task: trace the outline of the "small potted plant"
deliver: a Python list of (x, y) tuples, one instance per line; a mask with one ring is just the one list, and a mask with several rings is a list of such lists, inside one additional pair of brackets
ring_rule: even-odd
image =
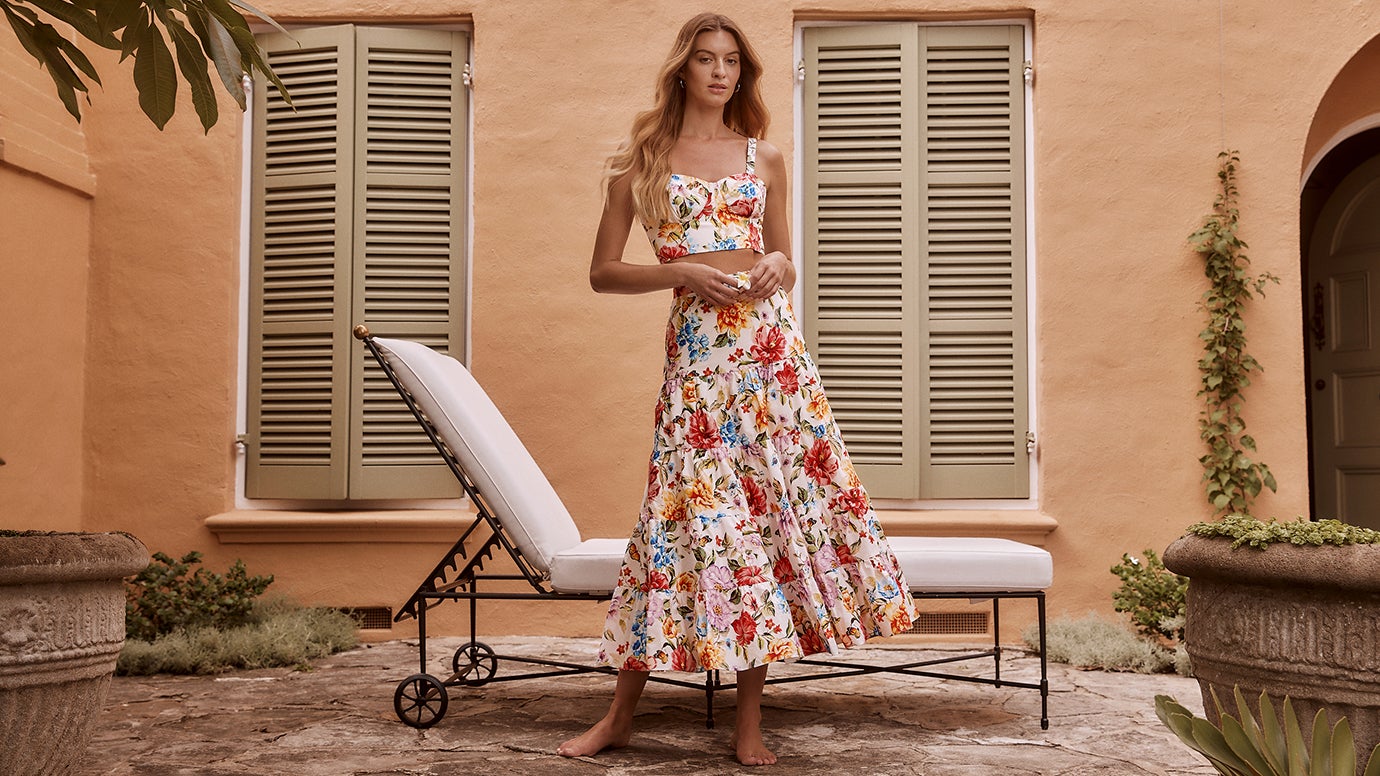
[(1230, 698), (1237, 686), (1249, 698), (1267, 692), (1274, 697), (1288, 696), (1301, 718), (1312, 719), (1320, 708), (1349, 721), (1359, 751), (1368, 752), (1380, 743), (1380, 546), (1380, 533), (1334, 520), (1270, 522), (1233, 514), (1215, 522), (1195, 524), (1163, 553), (1165, 567), (1190, 579), (1187, 595), (1185, 643), (1204, 698), (1204, 709), (1215, 710), (1212, 694)]

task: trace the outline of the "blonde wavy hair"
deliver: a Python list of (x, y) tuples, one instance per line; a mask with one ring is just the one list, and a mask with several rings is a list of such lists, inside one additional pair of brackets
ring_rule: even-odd
[(764, 137), (769, 123), (769, 115), (760, 94), (761, 61), (737, 25), (727, 17), (713, 13), (703, 13), (688, 20), (680, 30), (658, 76), (653, 107), (636, 115), (629, 137), (608, 160), (604, 179), (605, 193), (611, 181), (629, 175), (635, 214), (645, 223), (659, 224), (672, 219), (672, 214), (665, 187), (671, 173), (670, 152), (678, 138), (684, 114), (685, 93), (679, 85), (681, 71), (689, 61), (696, 36), (702, 32), (725, 31), (735, 37), (740, 55), (740, 87), (724, 107), (725, 126), (747, 137)]

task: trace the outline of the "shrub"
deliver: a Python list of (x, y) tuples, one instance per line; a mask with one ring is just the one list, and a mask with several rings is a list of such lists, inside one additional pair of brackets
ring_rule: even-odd
[(357, 642), (356, 624), (348, 615), (333, 609), (297, 607), (281, 600), (257, 605), (245, 624), (224, 630), (207, 627), (180, 629), (152, 640), (128, 639), (119, 656), (116, 669), (121, 675), (144, 675), (156, 673), (207, 674), (229, 670), (289, 666), (306, 668), (310, 661), (354, 646)]
[[(1046, 642), (1047, 659), (1053, 662), (1065, 663), (1081, 668), (1144, 673), (1162, 673), (1174, 670), (1179, 661), (1174, 653), (1159, 645), (1141, 638), (1121, 625), (1090, 613), (1080, 621), (1063, 618), (1050, 621), (1047, 627)], [(1023, 639), (1030, 648), (1038, 650), (1038, 624), (1033, 624), (1023, 632)]]
[(272, 576), (249, 576), (242, 561), (237, 560), (224, 576), (201, 568), (188, 575), (194, 565), (201, 564), (201, 554), (193, 550), (176, 561), (162, 552), (153, 553), (153, 561), (126, 586), (126, 634), (128, 638), (150, 641), (178, 630), (202, 627), (231, 628), (247, 622), (254, 607), (254, 601), (274, 581)]
[(1138, 631), (1146, 637), (1177, 642), (1182, 640), (1185, 612), (1185, 601), (1188, 579), (1167, 570), (1153, 550), (1144, 549), (1144, 562), (1124, 553), (1121, 562), (1111, 568), (1111, 572), (1121, 579), (1121, 586), (1113, 595), (1116, 611), (1129, 614)]

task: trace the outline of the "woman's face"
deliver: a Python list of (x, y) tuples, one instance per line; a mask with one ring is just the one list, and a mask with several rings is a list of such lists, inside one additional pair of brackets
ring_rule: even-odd
[(715, 105), (724, 105), (733, 95), (738, 84), (741, 70), (741, 61), (738, 43), (732, 34), (723, 30), (700, 32), (692, 44), (690, 57), (681, 72), (687, 98)]

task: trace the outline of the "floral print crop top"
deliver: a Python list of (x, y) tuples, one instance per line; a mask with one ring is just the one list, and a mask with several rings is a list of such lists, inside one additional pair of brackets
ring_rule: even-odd
[(666, 263), (687, 255), (744, 248), (763, 254), (762, 219), (765, 206), (766, 185), (755, 171), (756, 138), (748, 138), (745, 171), (713, 181), (672, 173), (667, 188), (674, 219), (658, 225), (643, 223), (660, 263)]

